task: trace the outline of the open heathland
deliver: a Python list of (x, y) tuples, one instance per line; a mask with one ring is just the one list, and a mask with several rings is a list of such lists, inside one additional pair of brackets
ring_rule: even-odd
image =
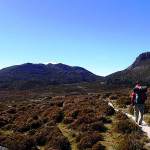
[[(149, 149), (145, 145), (150, 142), (146, 135), (142, 131), (134, 122), (120, 111), (119, 112), (115, 112), (114, 108), (111, 107), (106, 100), (112, 101), (115, 105), (121, 109), (125, 109), (130, 108), (130, 98), (131, 90), (126, 90), (118, 91), (102, 92), (98, 94), (86, 93), (73, 93), (61, 95), (50, 95), (46, 97), (40, 97), (33, 92), (27, 92), (22, 95), (19, 93), (18, 95), (13, 93), (5, 99), (5, 95), (3, 95), (0, 105), (0, 145), (7, 148), (11, 150), (50, 150), (54, 149), (63, 150), (81, 150), (88, 149), (86, 150), (113, 149), (119, 149), (117, 150), (124, 149), (141, 149), (139, 150)], [(147, 101), (146, 113), (148, 114), (150, 112), (149, 107), (149, 101)], [(149, 100), (149, 94), (148, 97)]]

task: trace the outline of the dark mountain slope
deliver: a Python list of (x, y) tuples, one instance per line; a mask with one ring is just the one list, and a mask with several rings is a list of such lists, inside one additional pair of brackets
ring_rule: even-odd
[(60, 84), (69, 84), (74, 83), (87, 82), (94, 81), (100, 77), (97, 76), (83, 68), (79, 67), (73, 67), (66, 65), (59, 63), (61, 64), (50, 64), (46, 65), (42, 64), (36, 64), (28, 63), (26, 64), (13, 66), (11, 67), (5, 68), (1, 70), (0, 71), (0, 87), (16, 86), (21, 86), (28, 87), (36, 85), (41, 86), (53, 85)]
[(125, 69), (125, 70), (114, 73), (110, 75), (105, 78), (107, 82), (107, 83), (112, 84), (130, 84), (132, 85), (138, 83), (145, 84), (149, 85), (150, 79), (150, 52), (146, 52), (148, 53), (143, 53), (138, 56), (132, 65)]
[(105, 82), (109, 85), (112, 84), (129, 85), (133, 86), (137, 83), (148, 85), (150, 85), (150, 52), (146, 52), (148, 53), (143, 53), (137, 57), (133, 64), (124, 70), (122, 71), (117, 72), (105, 77), (96, 76), (96, 75), (90, 72), (83, 68), (79, 67), (73, 67), (63, 64), (51, 64), (51, 63), (46, 65), (42, 64), (36, 64), (28, 63), (26, 64), (13, 66), (0, 70), (0, 89), (6, 89), (19, 88), (24, 89), (33, 88), (31, 89), (37, 88), (41, 88), (46, 87), (50, 85), (69, 84), (76, 83), (90, 82), (94, 82), (91, 85), (95, 84), (95, 86), (100, 85)]

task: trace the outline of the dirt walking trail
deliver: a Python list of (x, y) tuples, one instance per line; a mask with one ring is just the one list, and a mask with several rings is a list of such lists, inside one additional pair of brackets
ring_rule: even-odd
[[(142, 121), (142, 123), (143, 124), (139, 125), (144, 133), (150, 138), (150, 126), (149, 126), (144, 122), (146, 121)], [(123, 112), (124, 113), (130, 118), (134, 120), (135, 122), (135, 117), (127, 113)], [(118, 111), (119, 110), (114, 108), (114, 107), (112, 103), (108, 102), (108, 106), (109, 105), (115, 109), (116, 110), (114, 111)]]

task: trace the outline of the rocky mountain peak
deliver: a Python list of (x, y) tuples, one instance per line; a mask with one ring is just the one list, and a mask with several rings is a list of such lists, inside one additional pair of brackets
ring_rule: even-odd
[(150, 71), (149, 73), (150, 67), (150, 52), (145, 52), (147, 53), (143, 53), (138, 56), (131, 66), (130, 66), (124, 70), (116, 72), (106, 77), (108, 85), (109, 84), (121, 84), (132, 85), (132, 86), (138, 83), (149, 86), (150, 80)]
[(144, 61), (149, 59), (150, 61), (150, 52), (146, 52), (141, 54), (136, 58), (136, 59), (132, 65), (127, 68), (127, 70), (133, 69), (138, 66), (140, 62)]
[(150, 59), (150, 52), (145, 52), (147, 53), (143, 53), (139, 55), (136, 59), (137, 62), (137, 60), (141, 61), (145, 60)]

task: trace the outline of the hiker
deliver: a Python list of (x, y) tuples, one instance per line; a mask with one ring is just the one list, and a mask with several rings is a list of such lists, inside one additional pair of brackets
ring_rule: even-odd
[[(140, 84), (137, 84), (133, 90), (133, 92), (131, 98), (131, 104), (133, 105), (134, 109), (135, 120), (140, 126), (142, 123), (143, 117), (144, 105), (145, 101), (147, 98), (147, 97), (145, 93), (146, 91), (147, 93), (147, 87), (145, 86), (140, 86)], [(139, 116), (140, 113), (140, 118)], [(139, 123), (138, 121), (139, 119)]]

